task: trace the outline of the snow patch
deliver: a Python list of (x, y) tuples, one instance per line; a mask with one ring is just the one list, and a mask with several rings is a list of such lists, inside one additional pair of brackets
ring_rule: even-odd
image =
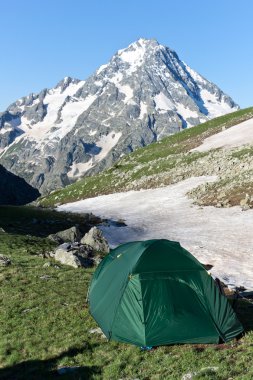
[(118, 85), (119, 81), (120, 83), (123, 78), (123, 74), (121, 72), (117, 72), (113, 77), (108, 80), (116, 85)]
[(229, 128), (221, 132), (207, 138), (203, 142), (200, 146), (192, 150), (193, 151), (204, 152), (212, 149), (223, 148), (227, 149), (241, 146), (247, 144), (253, 144), (253, 118), (239, 124)]
[(208, 110), (208, 117), (213, 118), (230, 113), (238, 109), (238, 107), (231, 108), (231, 107), (228, 103), (224, 102), (224, 96), (222, 96), (222, 99), (218, 99), (215, 94), (213, 94), (206, 90), (207, 89), (203, 89), (200, 91), (200, 95), (204, 103), (205, 108)]
[(148, 113), (147, 108), (147, 104), (141, 101), (140, 104), (140, 112), (139, 119), (143, 119), (146, 114)]
[(45, 137), (45, 136), (51, 129), (55, 125), (58, 115), (59, 108), (63, 105), (67, 96), (72, 96), (76, 93), (78, 89), (82, 87), (84, 83), (84, 80), (76, 84), (72, 82), (61, 94), (61, 88), (54, 88), (48, 92), (43, 101), (44, 104), (47, 105), (47, 113), (43, 121), (35, 124), (31, 126), (29, 121), (23, 116), (21, 119), (22, 124), (22, 128), (26, 134), (27, 137), (38, 142), (40, 145)]
[(96, 72), (97, 76), (98, 75), (108, 66), (108, 64), (104, 64), (103, 66), (102, 64)]
[[(191, 110), (183, 105), (184, 104), (177, 103), (176, 106), (177, 113), (179, 113), (183, 118), (183, 119), (187, 121), (187, 119), (192, 117), (193, 118), (198, 118), (199, 116), (198, 112), (194, 111)], [(190, 127), (192, 124), (188, 122), (187, 123)]]
[(160, 92), (159, 94), (154, 97), (154, 100), (156, 104), (156, 110), (160, 111), (160, 113), (165, 113), (166, 111), (174, 109), (175, 107), (173, 103), (164, 93)]
[(127, 62), (130, 66), (129, 70), (128, 68), (128, 73), (130, 74), (135, 72), (142, 64), (143, 59), (146, 51), (146, 47), (145, 40), (141, 39), (136, 42), (130, 45), (127, 49), (123, 49), (118, 51), (118, 54), (122, 61)]
[(96, 95), (91, 95), (89, 94), (84, 100), (74, 99), (72, 98), (63, 108), (61, 112), (61, 117), (64, 121), (58, 125), (58, 129), (54, 132), (50, 132), (50, 139), (62, 139), (74, 126), (78, 118), (83, 112), (87, 110), (97, 97)]
[(73, 164), (70, 169), (71, 169), (67, 174), (69, 178), (77, 178), (82, 176), (90, 169), (104, 158), (105, 158), (110, 151), (118, 142), (122, 134), (121, 132), (115, 133), (117, 132), (112, 131), (107, 135), (102, 136), (98, 142), (96, 142), (96, 146), (102, 149), (101, 150), (97, 155), (92, 156), (92, 157), (88, 162), (82, 163), (73, 163)]
[(241, 285), (253, 290), (253, 274), (251, 265), (253, 252), (252, 223), (253, 209), (243, 213), (239, 207), (224, 208), (218, 209), (212, 206), (201, 208), (192, 204), (191, 200), (187, 198), (186, 193), (193, 188), (203, 183), (215, 180), (215, 177), (199, 177), (189, 179), (173, 185), (161, 188), (112, 194), (84, 200), (60, 206), (56, 209), (60, 211), (79, 212), (91, 212), (104, 218), (116, 220), (122, 219), (126, 221), (128, 227), (103, 227), (104, 232), (112, 247), (129, 241), (162, 238), (177, 241), (194, 255), (200, 262), (214, 266), (212, 273), (232, 287)]
[(0, 134), (4, 135), (4, 134), (13, 130), (11, 127), (7, 127), (5, 126), (4, 128), (0, 129)]
[(194, 70), (189, 67), (184, 61), (183, 63), (186, 69), (190, 75), (193, 79), (195, 81), (200, 84), (211, 83), (206, 80), (199, 74)]
[(90, 130), (88, 134), (90, 135), (88, 136), (94, 136), (97, 132), (97, 130)]
[(133, 89), (128, 85), (120, 85), (118, 84), (117, 86), (120, 92), (124, 94), (125, 96), (124, 103), (128, 103), (133, 96)]

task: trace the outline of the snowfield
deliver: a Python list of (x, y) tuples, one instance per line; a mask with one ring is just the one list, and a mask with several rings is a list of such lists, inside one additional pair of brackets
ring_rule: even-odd
[(191, 150), (193, 151), (204, 152), (212, 149), (223, 148), (232, 148), (241, 146), (247, 144), (253, 144), (253, 118), (243, 122), (239, 124), (229, 128), (221, 132), (207, 138), (204, 141), (200, 146)]
[(194, 177), (176, 184), (161, 188), (112, 194), (84, 200), (60, 206), (56, 210), (81, 213), (86, 212), (91, 212), (104, 218), (115, 220), (123, 219), (127, 225), (126, 227), (108, 226), (101, 227), (111, 246), (115, 247), (119, 244), (131, 241), (158, 238), (164, 238), (177, 241), (203, 263), (213, 265), (212, 274), (218, 277), (231, 287), (244, 286), (248, 289), (253, 289), (253, 236), (252, 232), (253, 210), (241, 211), (240, 207), (224, 208), (207, 207), (203, 208), (192, 204), (192, 201), (185, 195), (189, 190), (205, 182), (215, 181), (216, 177)]

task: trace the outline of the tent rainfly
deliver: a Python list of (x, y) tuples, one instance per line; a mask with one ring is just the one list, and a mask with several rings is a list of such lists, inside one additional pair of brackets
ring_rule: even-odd
[(108, 339), (129, 343), (139, 346), (153, 346), (184, 343), (216, 343), (229, 341), (243, 332), (243, 328), (226, 298), (219, 291), (214, 281), (199, 261), (195, 258), (177, 242), (166, 240), (150, 240), (133, 242), (124, 244), (111, 251), (100, 263), (93, 276), (88, 295), (90, 312)]

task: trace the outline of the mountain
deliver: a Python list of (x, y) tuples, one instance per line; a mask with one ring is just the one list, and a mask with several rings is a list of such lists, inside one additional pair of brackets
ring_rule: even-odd
[(204, 78), (180, 60), (175, 51), (160, 44), (155, 40), (140, 39), (125, 49), (118, 51), (106, 65), (102, 65), (94, 74), (85, 81), (66, 77), (52, 89), (45, 89), (38, 94), (32, 94), (17, 101), (8, 107), (0, 116), (0, 162), (9, 170), (19, 175), (43, 193), (65, 186), (85, 175), (97, 173), (110, 166), (123, 155), (189, 127), (197, 125), (214, 117), (234, 111), (239, 108), (231, 98), (223, 93), (218, 87)]
[(23, 205), (27, 203), (31, 202), (38, 198), (40, 195), (39, 191), (31, 186), (25, 182), (25, 180), (7, 171), (4, 167), (0, 165), (0, 205)]
[(217, 180), (211, 183), (202, 185), (193, 191), (192, 195), (197, 203), (201, 205), (211, 205), (219, 207), (227, 207), (237, 205), (241, 205), (244, 209), (253, 207), (253, 133), (253, 107), (252, 107), (213, 119), (197, 126), (165, 138), (160, 141), (153, 143), (119, 159), (112, 167), (96, 175), (84, 178), (79, 181), (39, 199), (39, 205), (46, 207), (54, 207), (58, 205), (107, 194), (123, 192), (132, 190), (151, 189), (167, 186), (192, 177), (211, 176), (216, 176)]

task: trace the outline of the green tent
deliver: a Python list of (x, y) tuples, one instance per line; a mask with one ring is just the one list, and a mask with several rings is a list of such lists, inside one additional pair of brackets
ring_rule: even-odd
[(216, 343), (234, 338), (244, 330), (226, 298), (219, 291), (213, 279), (196, 259), (177, 242), (165, 240), (150, 240), (148, 241), (140, 241), (124, 244), (111, 251), (100, 263), (93, 276), (88, 296), (91, 314), (97, 322), (108, 339), (134, 344), (140, 346), (154, 346), (179, 343)]

